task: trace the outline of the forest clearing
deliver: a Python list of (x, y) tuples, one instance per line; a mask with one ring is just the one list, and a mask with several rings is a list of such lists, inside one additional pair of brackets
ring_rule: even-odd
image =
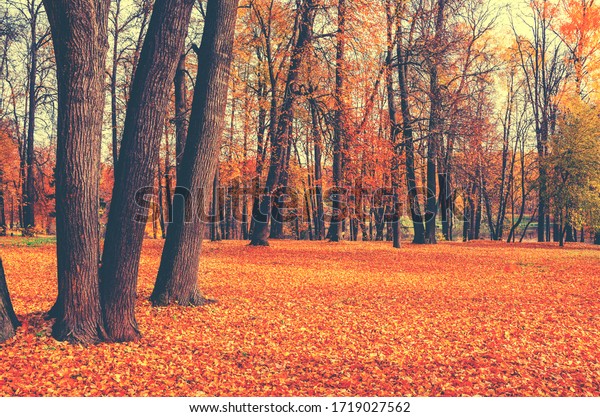
[(23, 325), (1, 348), (0, 377), (0, 396), (507, 396), (598, 396), (600, 392), (600, 302), (600, 246), (575, 243), (564, 249), (549, 243), (506, 244), (493, 242), (443, 243), (433, 246), (406, 244), (401, 252), (382, 242), (322, 242), (272, 241), (271, 247), (250, 247), (242, 241), (204, 242), (199, 284), (206, 296), (219, 302), (201, 307), (152, 307), (149, 301), (163, 245), (161, 240), (145, 240), (140, 265), (136, 314), (142, 337), (138, 342), (84, 346), (55, 341), (51, 335), (51, 321), (43, 320), (56, 298), (56, 259), (54, 242), (41, 239), (1, 238), (0, 247), (7, 275), (13, 277), (9, 285), (15, 309)]

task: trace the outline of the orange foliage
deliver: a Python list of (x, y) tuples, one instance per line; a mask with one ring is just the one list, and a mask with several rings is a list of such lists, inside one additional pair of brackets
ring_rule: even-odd
[(206, 243), (199, 282), (207, 296), (220, 300), (217, 304), (201, 308), (152, 308), (148, 301), (162, 248), (159, 241), (146, 241), (142, 258), (137, 316), (144, 338), (138, 343), (81, 347), (55, 342), (50, 336), (50, 324), (41, 318), (53, 302), (56, 287), (54, 245), (26, 246), (23, 240), (3, 238), (0, 246), (16, 311), (24, 324), (15, 337), (0, 348), (0, 395), (29, 395), (250, 396), (285, 395), (291, 396), (520, 395), (584, 396), (600, 394), (600, 325), (599, 318), (600, 250), (596, 247), (575, 244), (567, 250), (544, 244), (507, 245), (495, 243), (441, 244), (434, 248), (408, 245), (401, 253), (382, 243), (350, 243), (336, 244), (276, 241), (271, 248), (250, 248), (239, 242)]

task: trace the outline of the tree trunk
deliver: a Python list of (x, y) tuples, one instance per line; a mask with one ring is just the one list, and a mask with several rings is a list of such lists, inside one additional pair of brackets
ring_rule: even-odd
[(567, 243), (572, 243), (577, 242), (576, 231), (576, 230), (572, 225), (570, 222), (567, 222), (565, 227), (566, 231), (565, 229), (566, 234), (565, 239)]
[[(437, 161), (439, 157), (439, 150), (443, 133), (442, 118), (442, 104), (441, 89), (439, 84), (440, 52), (434, 50), (434, 54), (429, 72), (430, 78), (430, 96), (431, 104), (429, 120), (429, 128), (427, 146), (427, 179), (426, 212), (425, 227), (426, 225), (425, 239), (426, 243), (433, 244), (437, 243), (436, 232), (437, 202)], [(444, 10), (446, 0), (437, 0), (437, 13), (435, 29), (435, 35), (433, 43), (433, 47), (438, 49), (441, 47), (442, 33), (444, 25)]]
[(211, 227), (211, 241), (220, 241), (220, 228), (219, 230), (220, 222), (219, 187), (219, 170), (218, 166), (215, 170), (212, 189), (212, 204), (211, 219), (210, 223)]
[(269, 225), (271, 205), (271, 192), (279, 185), (280, 177), (290, 143), (289, 136), (293, 120), (293, 109), (297, 98), (294, 89), (296, 89), (302, 63), (308, 51), (312, 38), (313, 25), (316, 12), (315, 0), (305, 0), (301, 6), (301, 21), (298, 36), (291, 56), (284, 97), (279, 116), (276, 133), (271, 139), (271, 161), (263, 194), (259, 197), (260, 201), (257, 214), (254, 219), (255, 225), (250, 242), (251, 246), (268, 246)]
[(274, 191), (271, 212), (271, 228), (269, 237), (275, 239), (284, 239), (284, 226), (285, 220), (284, 215), (285, 203), (284, 199), (287, 192), (287, 186), (289, 178), (289, 167), (291, 151), (291, 143), (288, 144), (282, 171), (280, 175), (279, 186)]
[(7, 227), (5, 209), (5, 203), (4, 192), (5, 188), (2, 169), (0, 167), (0, 236), (7, 236)]
[(314, 160), (315, 204), (316, 208), (314, 217), (315, 233), (316, 240), (323, 240), (325, 236), (324, 209), (323, 203), (322, 182), (322, 139), (320, 130), (319, 119), (316, 102), (313, 99), (310, 104), (312, 127), (312, 132), (314, 147)]
[(178, 63), (174, 79), (175, 91), (175, 117), (176, 139), (176, 172), (178, 172), (180, 167), (186, 140), (188, 130), (189, 120), (187, 112), (187, 90), (185, 78), (186, 76), (186, 54), (181, 54)]
[(406, 76), (407, 70), (407, 65), (404, 59), (404, 53), (402, 43), (402, 36), (400, 23), (398, 23), (397, 46), (398, 72), (403, 129), (403, 135), (405, 150), (405, 160), (407, 184), (409, 204), (414, 232), (413, 244), (425, 244), (425, 228), (423, 216), (421, 210), (416, 182), (415, 158), (412, 121)]
[(332, 216), (329, 233), (331, 242), (337, 242), (341, 240), (341, 228), (344, 217), (342, 212), (341, 201), (342, 196), (341, 189), (343, 182), (344, 172), (343, 174), (344, 158), (343, 150), (347, 139), (346, 112), (347, 112), (345, 103), (346, 97), (345, 84), (346, 78), (345, 59), (346, 37), (346, 0), (338, 0), (338, 26), (336, 36), (336, 56), (335, 89), (334, 95), (335, 105), (333, 145), (333, 181), (334, 189), (339, 191), (332, 193)]
[[(173, 178), (172, 173), (171, 150), (168, 131), (168, 119), (165, 122), (165, 166), (164, 173), (165, 203), (167, 214), (165, 224), (165, 238), (168, 231), (168, 226), (171, 222), (173, 217), (172, 210), (173, 209), (172, 204), (173, 203), (172, 196), (172, 184)], [(177, 170), (177, 161), (175, 161), (175, 170)], [(159, 178), (159, 185), (162, 180), (163, 179)], [(160, 168), (160, 158), (158, 162)], [(161, 205), (163, 205), (161, 197)]]
[(481, 188), (477, 193), (477, 199), (474, 208), (475, 213), (474, 220), (473, 235), (473, 239), (479, 240), (480, 238), (482, 218), (482, 213), (483, 209), (482, 206), (483, 200)]
[(471, 212), (472, 202), (470, 196), (466, 196), (463, 203), (464, 204), (463, 213), (463, 242), (469, 241), (470, 235), (470, 230), (472, 211)]
[(543, 163), (543, 159), (546, 155), (545, 148), (545, 141), (543, 135), (539, 135), (538, 142), (539, 174), (539, 184), (538, 207), (538, 224), (537, 228), (538, 242), (544, 242), (548, 240), (546, 230), (547, 225), (546, 220), (547, 215), (546, 212), (546, 178), (547, 177), (546, 170)]
[(111, 123), (112, 145), (113, 168), (117, 167), (118, 155), (118, 149), (119, 143), (118, 138), (117, 115), (117, 77), (118, 73), (117, 69), (118, 65), (118, 48), (120, 31), (119, 28), (119, 18), (121, 7), (121, 1), (117, 0), (115, 5), (116, 9), (113, 16), (114, 27), (112, 53), (112, 64), (110, 84), (111, 106)]
[(22, 201), (23, 199), (23, 236), (33, 236), (35, 227), (35, 190), (34, 185), (35, 171), (34, 140), (35, 130), (36, 110), (37, 106), (36, 93), (37, 87), (36, 83), (38, 52), (37, 35), (37, 13), (32, 10), (30, 26), (31, 34), (30, 67), (28, 83), (29, 85), (28, 98), (29, 102), (28, 107), (28, 126), (26, 143), (25, 148), (25, 156), (26, 174), (23, 186)]
[(394, 17), (392, 13), (390, 0), (386, 1), (387, 32), (386, 85), (388, 108), (388, 113), (390, 121), (390, 141), (393, 151), (391, 173), (391, 177), (393, 197), (392, 227), (393, 241), (393, 248), (401, 248), (400, 235), (400, 208), (398, 192), (399, 188), (399, 180), (400, 174), (399, 170), (400, 160), (400, 148), (398, 145), (397, 140), (399, 133), (399, 124), (397, 123), (396, 106), (394, 96), (392, 70), (392, 58), (394, 43), (392, 37), (392, 30), (394, 21)]
[(134, 311), (137, 294), (137, 281), (139, 262), (148, 210), (139, 206), (136, 201), (137, 192), (146, 187), (153, 187), (163, 124), (176, 67), (182, 52), (194, 1), (156, 0), (132, 84), (116, 171), (111, 205), (106, 232), (101, 271), (101, 287), (104, 322), (109, 339), (118, 342), (134, 341), (140, 337)]
[(0, 344), (13, 337), (16, 329), (20, 324), (14, 311), (6, 281), (1, 257), (0, 260)]
[(260, 214), (260, 201), (259, 194), (261, 178), (263, 171), (266, 147), (265, 140), (267, 109), (266, 111), (267, 94), (266, 83), (259, 77), (258, 82), (258, 100), (259, 106), (257, 126), (257, 145), (256, 168), (256, 176), (253, 181), (252, 194), (253, 201), (252, 208), (252, 212), (250, 220), (249, 236), (252, 234), (255, 226), (255, 219), (259, 218)]
[[(191, 210), (196, 203), (195, 213), (203, 213), (207, 202), (208, 191), (217, 166), (227, 100), (227, 94), (238, 4), (238, 0), (208, 0), (207, 15), (201, 46), (198, 52), (198, 72), (188, 134), (177, 185), (177, 189), (189, 189), (196, 198), (186, 200), (185, 207), (175, 205), (174, 210)], [(175, 216), (174, 222), (170, 227), (163, 252), (155, 286), (151, 299), (154, 305), (200, 305), (206, 302), (197, 285), (199, 260), (203, 235), (203, 218), (193, 217), (191, 222), (184, 222), (181, 216)]]
[(98, 269), (98, 245), (99, 237), (98, 216), (102, 122), (105, 100), (105, 64), (108, 48), (107, 34), (109, 1), (88, 1), (43, 0), (51, 28), (57, 67), (58, 97), (58, 118), (56, 171), (56, 213), (58, 280), (58, 300), (51, 313), (56, 319), (51, 333), (56, 339), (85, 344), (99, 342), (104, 336), (100, 303)]

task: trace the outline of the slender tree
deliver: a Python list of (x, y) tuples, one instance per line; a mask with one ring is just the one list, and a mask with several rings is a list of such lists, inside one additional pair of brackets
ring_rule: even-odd
[(183, 155), (183, 151), (185, 147), (185, 142), (188, 130), (189, 116), (187, 106), (186, 66), (186, 54), (181, 54), (177, 67), (174, 80), (175, 100), (175, 117), (176, 139), (176, 171), (178, 171)]
[(316, 11), (317, 0), (304, 0), (300, 5), (301, 9), (300, 18), (300, 29), (291, 55), (284, 96), (279, 115), (276, 133), (271, 139), (271, 159), (265, 188), (259, 199), (259, 209), (254, 218), (255, 226), (251, 238), (251, 246), (268, 246), (269, 225), (271, 208), (271, 193), (279, 184), (281, 174), (283, 170), (290, 147), (290, 135), (293, 119), (293, 111), (297, 96), (295, 89), (297, 90), (301, 67), (312, 41), (313, 33), (313, 27)]
[(391, 161), (391, 177), (393, 197), (392, 223), (393, 243), (394, 248), (401, 248), (400, 235), (400, 210), (398, 193), (399, 185), (399, 180), (400, 148), (397, 142), (399, 134), (399, 124), (397, 121), (397, 112), (394, 94), (392, 69), (394, 43), (393, 38), (393, 29), (395, 18), (392, 8), (391, 0), (386, 0), (386, 16), (387, 20), (386, 31), (387, 46), (386, 69), (386, 87), (388, 107), (388, 111), (390, 122), (390, 141), (394, 151), (394, 155)]
[(441, 57), (443, 33), (444, 29), (446, 0), (437, 0), (437, 4), (435, 26), (435, 33), (433, 41), (433, 51), (429, 64), (430, 90), (429, 88), (430, 102), (429, 128), (427, 144), (427, 185), (425, 231), (426, 243), (434, 244), (437, 242), (436, 235), (436, 219), (438, 210), (437, 205), (437, 167), (443, 131), (442, 118), (442, 98), (439, 80), (439, 71), (441, 67)]
[[(413, 243), (417, 244), (421, 244), (425, 243), (425, 226), (420, 204), (417, 186), (416, 176), (413, 119), (411, 112), (411, 103), (409, 97), (408, 68), (409, 50), (404, 43), (404, 35), (401, 22), (402, 12), (397, 12), (398, 20), (396, 38), (398, 83), (400, 92), (400, 98), (402, 118), (402, 134), (405, 151), (405, 164), (408, 195), (409, 204), (414, 233)], [(416, 21), (417, 20), (413, 20), (413, 28)]]
[(539, 242), (544, 242), (549, 240), (550, 219), (547, 194), (547, 177), (546, 166), (544, 162), (548, 152), (548, 142), (551, 131), (551, 122), (555, 108), (554, 101), (565, 75), (565, 68), (562, 47), (557, 36), (552, 35), (553, 20), (554, 16), (550, 12), (551, 4), (546, 0), (531, 1), (533, 23), (529, 26), (532, 36), (531, 40), (521, 38), (513, 27), (522, 71), (525, 78), (525, 84), (534, 117), (536, 141), (538, 157), (538, 202), (537, 206), (538, 220), (537, 234)]
[(29, 29), (29, 68), (27, 84), (28, 84), (27, 129), (27, 135), (26, 140), (23, 145), (23, 162), (24, 162), (22, 191), (23, 221), (23, 234), (29, 236), (33, 235), (36, 224), (35, 219), (35, 205), (36, 201), (35, 178), (35, 151), (34, 147), (35, 141), (36, 117), (38, 105), (38, 71), (39, 51), (44, 41), (45, 35), (40, 36), (39, 31), (39, 21), (41, 16), (42, 2), (35, 0), (31, 0), (27, 2), (27, 9)]
[(342, 193), (341, 188), (343, 185), (344, 151), (347, 139), (347, 130), (346, 119), (347, 115), (346, 104), (346, 60), (345, 53), (347, 40), (346, 27), (346, 19), (347, 9), (346, 0), (338, 0), (337, 11), (338, 16), (336, 38), (336, 59), (335, 82), (335, 90), (334, 94), (335, 104), (333, 145), (333, 180), (334, 186), (337, 192), (332, 195), (332, 203), (333, 215), (331, 221), (329, 233), (329, 237), (332, 242), (337, 242), (341, 240), (342, 223), (343, 219), (342, 206)]

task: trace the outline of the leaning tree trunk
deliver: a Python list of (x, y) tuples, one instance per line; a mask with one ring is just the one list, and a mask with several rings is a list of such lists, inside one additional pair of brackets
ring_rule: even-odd
[[(178, 177), (176, 193), (180, 190), (191, 190), (193, 198), (176, 199), (174, 220), (169, 229), (154, 290), (150, 299), (154, 305), (178, 304), (183, 305), (202, 305), (207, 301), (201, 294), (197, 285), (199, 260), (204, 229), (203, 218), (199, 218), (198, 213), (204, 213), (211, 184), (217, 166), (224, 121), (237, 13), (238, 0), (209, 0), (207, 7), (207, 14), (201, 46), (198, 51), (198, 70), (187, 139)], [(185, 222), (184, 217), (178, 211), (194, 212), (191, 222)]]
[(7, 285), (1, 257), (0, 260), (0, 344), (13, 337), (16, 329), (21, 324), (17, 318), (13, 308)]
[(107, 31), (110, 0), (87, 1), (43, 0), (51, 28), (57, 68), (58, 96), (58, 119), (56, 169), (56, 211), (58, 282), (58, 300), (52, 312), (56, 319), (52, 331), (53, 336), (59, 340), (86, 344), (101, 341), (104, 335), (100, 304), (98, 268), (98, 243), (99, 239), (98, 216), (102, 124), (105, 100), (105, 62), (108, 49)]
[(316, 11), (315, 0), (305, 0), (302, 4), (300, 29), (291, 55), (284, 97), (275, 133), (271, 139), (271, 154), (269, 170), (263, 194), (259, 198), (259, 207), (255, 214), (254, 222), (255, 226), (249, 243), (253, 246), (268, 246), (269, 225), (271, 206), (271, 192), (278, 186), (290, 143), (289, 136), (293, 120), (293, 109), (297, 98), (294, 89), (298, 88), (297, 84), (302, 63), (308, 51), (308, 46), (312, 43), (313, 25)]
[(153, 187), (163, 124), (176, 68), (182, 52), (194, 1), (158, 0), (154, 4), (152, 15), (132, 84), (123, 131), (118, 163), (115, 172), (115, 182), (109, 215), (100, 272), (103, 316), (108, 338), (112, 341), (121, 342), (137, 340), (140, 336), (137, 326), (134, 310), (137, 293), (137, 281), (139, 262), (148, 212), (147, 208), (140, 208), (136, 201), (136, 193), (145, 187)]

